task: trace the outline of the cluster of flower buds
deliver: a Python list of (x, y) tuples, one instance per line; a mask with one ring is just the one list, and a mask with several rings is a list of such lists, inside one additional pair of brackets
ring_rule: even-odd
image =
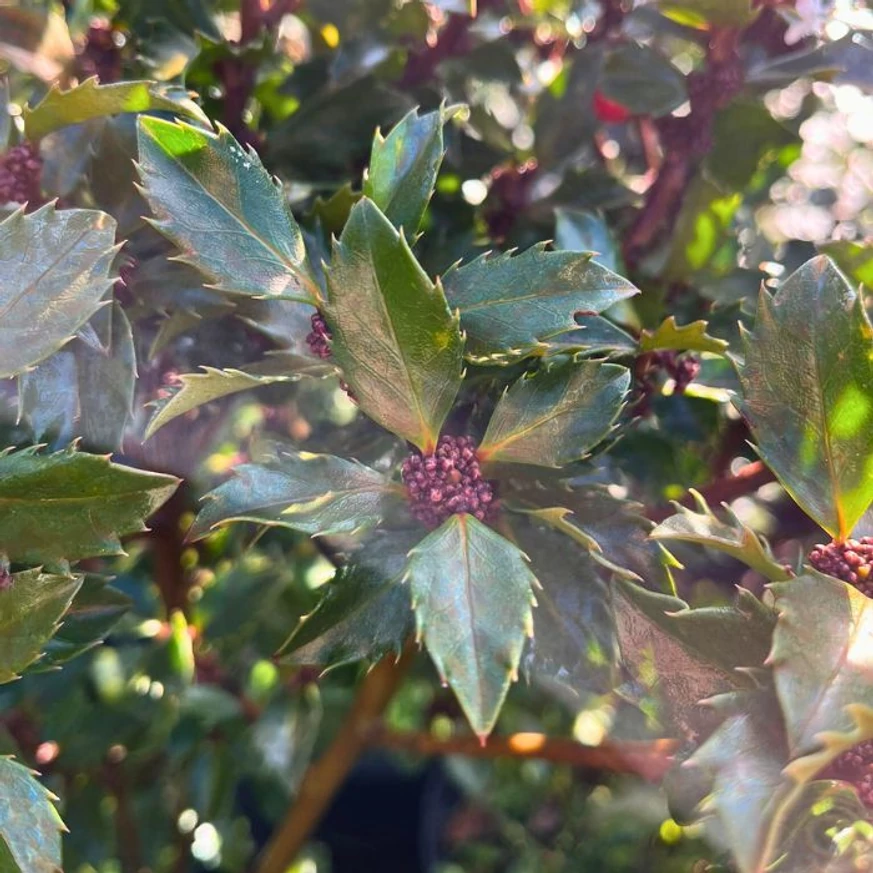
[(330, 345), (331, 333), (322, 315), (318, 311), (311, 316), (311, 325), (312, 329), (306, 338), (307, 345), (312, 353), (317, 357), (323, 359), (327, 359), (331, 357), (331, 350)]
[(79, 72), (82, 78), (97, 76), (100, 83), (105, 84), (116, 82), (121, 79), (123, 71), (122, 54), (121, 50), (125, 42), (124, 36), (105, 19), (95, 18), (90, 23), (78, 60)]
[(517, 220), (519, 213), (526, 209), (530, 201), (530, 189), (535, 179), (538, 166), (536, 160), (531, 159), (521, 163), (513, 162), (495, 167), (491, 172), (488, 193), (483, 215), (491, 238), (496, 241), (504, 240)]
[(856, 587), (860, 592), (869, 597), (873, 597), (873, 537), (864, 537), (857, 539), (849, 539), (844, 542), (833, 542), (814, 546), (808, 557), (809, 563), (818, 571), (842, 580)]
[(865, 741), (857, 745), (840, 755), (821, 773), (819, 778), (827, 778), (834, 779), (849, 783), (855, 787), (862, 802), (867, 808), (873, 808), (873, 741)]
[(635, 410), (638, 415), (645, 416), (651, 413), (651, 398), (656, 392), (662, 373), (674, 380), (673, 394), (683, 394), (689, 385), (700, 373), (700, 360), (691, 353), (680, 354), (674, 351), (648, 352), (639, 358), (636, 370), (636, 395)]
[(425, 455), (415, 450), (402, 464), (402, 479), (407, 488), (412, 514), (428, 528), (435, 528), (454, 514), (469, 513), (481, 521), (491, 521), (496, 511), (494, 483), (482, 476), (473, 438), (445, 435), (440, 438), (434, 453)]
[(28, 142), (9, 149), (0, 158), (0, 204), (13, 203), (28, 203), (33, 208), (42, 204), (41, 183), (42, 160), (35, 146)]

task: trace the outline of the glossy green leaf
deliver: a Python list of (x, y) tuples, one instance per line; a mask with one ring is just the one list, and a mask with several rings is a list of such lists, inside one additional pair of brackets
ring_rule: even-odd
[(543, 368), (531, 375), (522, 377), (512, 385), (497, 404), (479, 449), (482, 460), (520, 463), (549, 467), (560, 467), (585, 457), (588, 451), (608, 435), (622, 407), (630, 382), (629, 370), (621, 366), (587, 361), (570, 361)]
[(8, 108), (10, 102), (10, 92), (8, 75), (4, 72), (0, 72), (0, 151), (5, 151), (7, 147), (12, 127), (11, 117)]
[(626, 577), (644, 581), (651, 585), (661, 585), (665, 571), (658, 546), (648, 538), (653, 524), (642, 515), (643, 507), (635, 502), (615, 498), (602, 486), (571, 486), (567, 484), (549, 486), (509, 474), (501, 483), (501, 500), (506, 509), (526, 514), (575, 541), (603, 569)]
[(145, 530), (144, 521), (173, 494), (179, 481), (170, 476), (143, 472), (112, 463), (105, 457), (69, 450), (47, 455), (28, 449), (0, 454), (0, 551), (16, 562), (47, 562), (121, 553), (120, 536)]
[(515, 541), (529, 558), (539, 583), (536, 594), (537, 608), (533, 610), (533, 636), (529, 641), (522, 658), (523, 672), (531, 679), (542, 685), (573, 707), (578, 707), (591, 695), (607, 694), (614, 689), (618, 675), (618, 645), (610, 603), (609, 590), (590, 554), (558, 532), (524, 520), (514, 520), (512, 526)]
[(77, 380), (78, 370), (76, 356), (72, 348), (68, 345), (31, 369), (20, 374), (18, 378), (18, 406), (20, 419), (29, 426), (35, 441), (41, 441), (51, 436), (60, 444), (66, 444), (75, 437), (79, 401)]
[(443, 109), (419, 115), (417, 109), (413, 109), (399, 121), (386, 138), (377, 130), (373, 143), (369, 168), (364, 184), (364, 192), (397, 228), (401, 228), (411, 237), (417, 232), (432, 194), (444, 153), (443, 138), (443, 127), (449, 113)]
[(393, 483), (382, 474), (359, 463), (328, 455), (303, 453), (284, 453), (270, 465), (246, 464), (236, 467), (232, 478), (207, 495), (205, 505), (198, 515), (189, 534), (190, 539), (202, 538), (215, 528), (236, 521), (249, 521), (267, 525), (276, 525), (319, 535), (356, 532), (377, 525), (391, 502), (402, 494), (400, 486)]
[(640, 337), (640, 351), (645, 352), (659, 350), (683, 350), (723, 354), (727, 349), (729, 344), (725, 341), (711, 336), (706, 333), (708, 325), (706, 321), (700, 320), (681, 326), (677, 324), (675, 316), (668, 316), (654, 331), (643, 330)]
[(715, 715), (699, 704), (717, 694), (753, 687), (753, 680), (737, 668), (762, 668), (769, 650), (775, 614), (745, 589), (739, 589), (735, 605), (691, 609), (678, 598), (646, 590), (632, 582), (618, 578), (614, 584), (616, 624), (623, 661), (632, 673), (658, 700), (660, 721), (689, 739), (717, 720)]
[(606, 56), (599, 81), (599, 87), (605, 97), (620, 104), (635, 115), (650, 115), (656, 117), (667, 115), (688, 99), (684, 76), (665, 56), (650, 48), (630, 41), (618, 43)]
[[(287, 206), (279, 185), (268, 175), (255, 151), (241, 147), (224, 127), (216, 134), (187, 125), (143, 116), (138, 121), (140, 171), (144, 187), (143, 192), (155, 215), (155, 226), (181, 249), (178, 259), (200, 270), (217, 291), (259, 297), (280, 297), (313, 303), (320, 295), (307, 260), (302, 235)], [(198, 215), (196, 223), (190, 220), (191, 215)]]
[(66, 611), (82, 583), (82, 576), (44, 575), (38, 568), (13, 574), (9, 583), (0, 588), (0, 684), (13, 680), (27, 667), (39, 658), (49, 640), (57, 629), (59, 621)]
[(462, 341), (456, 318), (451, 314), (440, 286), (434, 286), (414, 257), (405, 238), (399, 234), (371, 200), (364, 198), (354, 207), (339, 242), (335, 244), (333, 260), (327, 272), (329, 292), (325, 311), (333, 336), (332, 352), (361, 409), (378, 424), (427, 451), (435, 445), (460, 385), (462, 368)]
[(770, 659), (785, 722), (791, 760), (799, 772), (803, 765), (798, 759), (809, 755), (817, 770), (828, 762), (814, 756), (824, 747), (823, 734), (851, 734), (857, 722), (851, 707), (873, 708), (873, 652), (869, 644), (873, 628), (873, 601), (848, 584), (811, 570), (797, 579), (772, 585), (779, 617), (774, 634)]
[(778, 710), (764, 695), (748, 695), (756, 703), (747, 705), (748, 712), (728, 717), (683, 766), (700, 768), (710, 774), (713, 781), (712, 793), (705, 807), (717, 817), (725, 841), (731, 850), (741, 873), (762, 873), (775, 858), (774, 854), (777, 848), (779, 820), (798, 796), (798, 786), (782, 772), (787, 757), (783, 739), (781, 735)]
[(510, 542), (470, 515), (454, 515), (411, 551), (407, 570), (419, 639), (424, 641), (440, 675), (453, 689), (472, 727), (481, 738), (487, 736), (493, 728), (511, 682), (515, 678), (525, 640), (532, 632), (533, 589), (538, 584), (522, 552)]
[(555, 247), (560, 250), (575, 252), (587, 252), (592, 254), (592, 260), (615, 273), (622, 273), (620, 252), (615, 239), (602, 215), (592, 211), (563, 208), (556, 208), (555, 213)]
[(421, 539), (420, 535), (407, 536), (394, 531), (387, 534), (378, 534), (365, 544), (322, 590), (324, 595), (313, 611), (304, 617), (279, 652), (290, 663), (331, 667), (362, 660), (374, 661), (386, 654), (393, 652), (399, 655), (414, 626), (409, 587), (401, 583), (406, 569), (408, 551)]
[(169, 422), (206, 403), (246, 390), (277, 383), (296, 381), (305, 376), (323, 377), (335, 373), (335, 368), (325, 362), (316, 360), (305, 360), (289, 355), (278, 355), (244, 369), (218, 369), (204, 366), (201, 372), (180, 375), (181, 386), (170, 391), (167, 398), (156, 403), (156, 411), (149, 424), (145, 434), (146, 440)]
[(117, 249), (115, 245), (115, 221), (103, 212), (75, 209), (57, 211), (50, 203), (30, 215), (18, 210), (0, 224), (0, 275), (4, 276), (0, 290), (0, 327), (7, 338), (0, 346), (0, 379), (12, 376), (40, 362), (66, 344), (94, 313), (113, 282), (110, 272)]
[(78, 124), (96, 118), (123, 113), (135, 113), (151, 111), (171, 112), (193, 118), (203, 123), (208, 123), (206, 117), (197, 105), (190, 100), (178, 100), (162, 92), (160, 86), (153, 82), (145, 81), (127, 81), (101, 85), (96, 77), (92, 77), (65, 91), (56, 82), (35, 108), (25, 107), (23, 114), (26, 135), (32, 139), (38, 139), (64, 126)]
[(545, 347), (548, 341), (577, 328), (576, 314), (598, 314), (615, 303), (639, 293), (631, 283), (592, 260), (590, 254), (564, 251), (547, 251), (543, 245), (537, 245), (519, 254), (511, 253), (484, 255), (465, 265), (451, 268), (442, 278), (449, 304), (460, 311), (462, 327), (467, 335), (466, 354), (476, 360), (522, 357)]
[(873, 286), (873, 245), (842, 240), (828, 243), (819, 246), (820, 251), (831, 258), (837, 265), (852, 281), (869, 287)]
[(658, 5), (668, 15), (679, 17), (681, 15), (693, 16), (688, 20), (697, 24), (707, 23), (723, 27), (739, 27), (749, 24), (759, 12), (758, 8), (753, 9), (752, 0), (659, 0)]
[(758, 452), (789, 493), (814, 520), (834, 536), (847, 536), (873, 499), (873, 358), (870, 353), (873, 331), (860, 299), (830, 260), (821, 255), (808, 262), (788, 278), (773, 297), (766, 290), (761, 292), (754, 334), (745, 335), (746, 359), (739, 372), (744, 395), (741, 408), (752, 428)]
[(767, 543), (747, 525), (740, 520), (727, 505), (723, 506), (729, 522), (722, 521), (715, 515), (701, 495), (692, 489), (691, 493), (697, 503), (697, 512), (674, 502), (677, 512), (657, 526), (649, 536), (657, 540), (692, 542), (725, 553), (743, 562), (772, 581), (785, 581), (793, 576), (789, 569), (775, 559)]
[(43, 670), (63, 664), (98, 645), (126, 612), (131, 608), (132, 602), (130, 598), (98, 576), (88, 574), (85, 577), (68, 610), (63, 616), (63, 623), (45, 647), (44, 657), (36, 664), (36, 669)]
[(61, 835), (65, 828), (53, 804), (55, 797), (36, 780), (35, 773), (8, 757), (0, 757), (0, 868), (5, 873), (55, 873), (61, 869)]

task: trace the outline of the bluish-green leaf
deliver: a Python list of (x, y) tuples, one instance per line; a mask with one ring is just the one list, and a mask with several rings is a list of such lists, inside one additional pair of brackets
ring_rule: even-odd
[(742, 410), (751, 425), (758, 452), (782, 484), (809, 516), (834, 536), (847, 536), (873, 500), (873, 358), (871, 354), (872, 328), (859, 297), (828, 258), (819, 256), (806, 263), (786, 280), (773, 297), (764, 289), (760, 296), (755, 330), (745, 341), (746, 358), (739, 371), (743, 390)]
[(208, 123), (207, 118), (196, 104), (190, 99), (179, 100), (161, 92), (161, 86), (149, 81), (127, 81), (100, 85), (97, 77), (92, 77), (65, 91), (56, 82), (35, 108), (25, 107), (23, 114), (26, 135), (32, 139), (39, 139), (47, 134), (64, 126), (78, 124), (96, 118), (123, 113), (136, 113), (150, 111), (172, 112), (193, 118), (203, 123)]
[(607, 53), (602, 70), (599, 86), (605, 97), (622, 105), (632, 114), (659, 117), (670, 113), (688, 99), (684, 76), (664, 55), (648, 47), (629, 41), (619, 43)]
[(622, 407), (630, 382), (630, 372), (622, 366), (586, 361), (570, 361), (548, 367), (516, 381), (497, 404), (479, 449), (482, 460), (520, 463), (551, 467), (560, 467), (585, 457), (589, 450), (608, 435)]
[(576, 314), (600, 313), (615, 303), (640, 292), (631, 283), (592, 260), (590, 254), (564, 251), (547, 251), (543, 245), (537, 245), (519, 254), (484, 255), (465, 265), (451, 268), (442, 278), (449, 304), (460, 311), (462, 328), (467, 334), (466, 354), (476, 360), (501, 359), (522, 357), (545, 348), (548, 341), (577, 328)]
[(145, 530), (144, 521), (173, 494), (179, 482), (174, 477), (141, 471), (111, 463), (106, 457), (70, 450), (47, 455), (29, 449), (0, 454), (0, 551), (15, 561), (31, 563), (81, 559), (87, 556), (121, 554), (120, 536)]
[(444, 153), (443, 140), (443, 126), (446, 120), (446, 111), (441, 109), (421, 115), (414, 109), (397, 123), (385, 139), (378, 130), (373, 142), (368, 173), (364, 185), (364, 194), (372, 199), (391, 222), (411, 236), (417, 232), (432, 194)]
[(414, 257), (405, 238), (399, 234), (372, 201), (365, 197), (355, 205), (334, 253), (328, 273), (328, 301), (324, 311), (333, 334), (333, 354), (363, 411), (380, 425), (425, 450), (433, 449), (460, 386), (462, 367), (462, 342), (457, 320), (452, 316), (440, 285), (434, 286)]
[(260, 297), (282, 297), (314, 303), (319, 293), (306, 257), (303, 239), (279, 186), (268, 174), (254, 150), (241, 147), (226, 129), (220, 127), (217, 134), (183, 124), (150, 117), (139, 118), (139, 157), (144, 193), (156, 217), (155, 226), (181, 249), (180, 260), (199, 269), (218, 291)]
[(592, 260), (615, 273), (621, 273), (621, 257), (617, 243), (602, 215), (592, 211), (563, 208), (556, 208), (555, 213), (555, 247), (560, 250), (574, 252), (586, 252), (592, 254)]
[(0, 684), (13, 680), (27, 667), (39, 658), (82, 583), (82, 576), (46, 575), (35, 569), (12, 574), (9, 582), (0, 587)]
[(104, 213), (93, 210), (74, 209), (58, 211), (51, 203), (30, 214), (18, 210), (0, 224), (0, 339), (0, 379), (12, 376), (40, 362), (66, 344), (94, 313), (113, 281), (110, 272), (117, 249), (115, 245), (115, 221)]
[[(828, 756), (816, 758), (816, 753), (826, 750), (825, 734), (851, 734), (857, 721), (850, 707), (862, 706), (873, 711), (873, 648), (870, 643), (873, 632), (873, 601), (848, 584), (811, 570), (797, 579), (772, 585), (779, 617), (773, 636), (773, 643), (769, 661), (773, 668), (788, 739), (790, 758), (796, 771), (819, 769), (827, 764)], [(811, 755), (806, 765), (798, 760)]]
[(525, 640), (532, 632), (533, 588), (538, 584), (521, 550), (470, 515), (454, 515), (410, 552), (408, 575), (419, 638), (424, 641), (441, 677), (452, 687), (473, 729), (483, 738), (491, 733), (511, 682), (515, 678)]
[(365, 659), (373, 661), (390, 652), (399, 653), (414, 627), (409, 588), (402, 581), (406, 568), (408, 551), (421, 537), (417, 535), (411, 536), (392, 531), (385, 534), (378, 534), (362, 547), (323, 589), (323, 596), (313, 611), (304, 617), (284, 645), (280, 653), (289, 663), (319, 665), (327, 668)]
[(267, 525), (276, 525), (321, 535), (355, 532), (377, 525), (389, 505), (403, 494), (401, 489), (382, 474), (357, 462), (332, 456), (296, 453), (282, 455), (270, 465), (246, 464), (235, 468), (233, 477), (210, 493), (189, 534), (192, 539), (202, 538), (215, 528), (236, 521), (249, 521)]
[(61, 836), (64, 826), (53, 804), (54, 796), (38, 782), (33, 772), (10, 758), (3, 756), (0, 760), (0, 869), (5, 873), (54, 873), (61, 869)]

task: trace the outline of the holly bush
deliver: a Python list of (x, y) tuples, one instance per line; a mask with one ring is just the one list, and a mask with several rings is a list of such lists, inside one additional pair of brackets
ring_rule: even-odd
[[(405, 756), (453, 755), (453, 779), (469, 799), (492, 785), (489, 821), (438, 852), (469, 870), (732, 869), (741, 873), (869, 870), (873, 857), (873, 337), (862, 285), (873, 277), (872, 16), (863, 4), (768, 0), (478, 0), (241, 0), (23, 0), (0, 4), (0, 629), (0, 869), (24, 873), (61, 868), (88, 871), (315, 870), (330, 862), (312, 844), (318, 822), (362, 753), (386, 746)], [(357, 816), (391, 818), (376, 787)]]

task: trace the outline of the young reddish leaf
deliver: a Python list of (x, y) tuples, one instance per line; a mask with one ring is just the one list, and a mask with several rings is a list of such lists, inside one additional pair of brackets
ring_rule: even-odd
[(859, 707), (873, 708), (873, 601), (848, 584), (811, 570), (797, 579), (771, 585), (779, 615), (769, 658), (785, 721), (791, 762), (795, 772), (807, 776), (826, 765), (835, 752), (826, 753), (836, 747), (835, 735), (852, 734), (856, 728)]
[(303, 239), (279, 186), (267, 173), (255, 151), (241, 147), (226, 129), (220, 127), (216, 134), (188, 125), (145, 116), (138, 118), (139, 161), (144, 193), (156, 217), (155, 226), (182, 250), (178, 259), (200, 270), (218, 291), (257, 297), (279, 297), (314, 303), (320, 294), (307, 259)]
[(144, 530), (144, 521), (172, 495), (179, 483), (174, 477), (141, 471), (111, 463), (107, 457), (69, 450), (47, 455), (39, 454), (35, 448), (0, 454), (0, 551), (14, 561), (30, 563), (80, 559), (86, 557), (122, 553), (119, 537)]
[(391, 652), (399, 655), (405, 641), (413, 631), (413, 616), (408, 585), (401, 584), (406, 569), (408, 550), (420, 540), (420, 535), (409, 536), (395, 531), (385, 534), (378, 534), (361, 548), (323, 589), (324, 595), (312, 612), (304, 617), (280, 650), (280, 654), (288, 663), (333, 667), (365, 659), (371, 661)]
[(588, 361), (570, 361), (543, 368), (531, 375), (520, 378), (511, 386), (496, 406), (478, 452), (482, 460), (520, 463), (549, 467), (560, 467), (585, 457), (590, 449), (606, 437), (621, 410), (630, 382), (629, 370), (621, 366)]
[(162, 111), (185, 115), (203, 123), (209, 122), (200, 108), (190, 99), (178, 100), (161, 92), (161, 86), (156, 83), (147, 81), (127, 81), (101, 85), (96, 77), (92, 77), (65, 91), (56, 82), (35, 108), (25, 107), (23, 114), (26, 135), (31, 139), (38, 139), (64, 126), (78, 124), (96, 118), (123, 113), (136, 113), (150, 111)]
[(745, 335), (746, 358), (739, 371), (743, 390), (742, 409), (753, 430), (759, 454), (806, 513), (836, 538), (847, 536), (873, 499), (873, 357), (870, 353), (873, 331), (862, 301), (827, 256), (814, 257), (789, 277), (772, 298), (766, 290), (761, 292), (754, 334)]
[(57, 211), (52, 203), (30, 214), (19, 209), (0, 224), (0, 323), (5, 340), (0, 346), (0, 379), (15, 375), (40, 362), (65, 345), (96, 311), (113, 281), (110, 272), (116, 253), (114, 219), (100, 211), (79, 209)]
[(284, 453), (270, 465), (246, 464), (235, 468), (233, 477), (206, 496), (206, 502), (188, 534), (191, 540), (201, 539), (216, 528), (237, 521), (249, 521), (267, 525), (286, 527), (315, 535), (356, 532), (378, 524), (391, 500), (400, 498), (400, 486), (393, 483), (382, 474), (359, 463), (328, 455), (301, 453)]
[(0, 868), (6, 873), (48, 873), (61, 870), (61, 833), (66, 830), (53, 803), (56, 798), (36, 780), (35, 773), (8, 757), (0, 757)]
[(462, 341), (456, 318), (451, 315), (441, 288), (433, 285), (418, 263), (406, 242), (372, 201), (365, 197), (355, 205), (334, 253), (328, 272), (328, 301), (324, 310), (333, 335), (332, 352), (361, 409), (380, 425), (428, 452), (433, 449), (460, 386), (462, 370)]
[(443, 138), (443, 127), (451, 112), (441, 109), (421, 115), (414, 108), (396, 124), (385, 139), (378, 130), (373, 141), (369, 168), (364, 184), (364, 195), (369, 196), (396, 228), (401, 228), (411, 237), (417, 232), (432, 194), (444, 153)]
[(60, 620), (67, 610), (82, 583), (82, 576), (44, 575), (39, 569), (16, 572), (0, 589), (0, 684), (13, 680), (27, 667), (39, 658), (44, 648), (58, 628)]
[(592, 260), (590, 253), (547, 251), (542, 243), (519, 254), (484, 255), (465, 265), (451, 268), (442, 278), (449, 304), (460, 311), (462, 329), (467, 333), (466, 353), (473, 359), (481, 360), (523, 357), (546, 346), (549, 340), (578, 328), (576, 314), (600, 313), (615, 303), (640, 292), (631, 283)]
[(538, 585), (523, 553), (513, 544), (473, 517), (465, 514), (453, 516), (411, 551), (407, 570), (419, 639), (424, 641), (440, 675), (453, 689), (473, 729), (482, 739), (491, 732), (518, 666), (525, 640), (532, 632), (533, 589)]

